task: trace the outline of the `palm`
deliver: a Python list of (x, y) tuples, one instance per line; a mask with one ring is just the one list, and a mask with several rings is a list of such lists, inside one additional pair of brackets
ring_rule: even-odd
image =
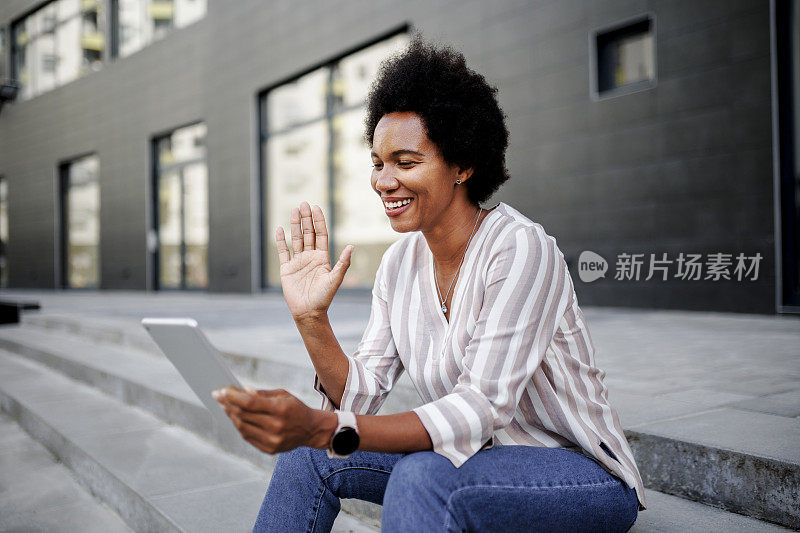
[(331, 278), (331, 270), (328, 251), (314, 250), (296, 254), (291, 260), (280, 267), (281, 282), (285, 298), (292, 313), (296, 315), (303, 314), (316, 309), (327, 307), (333, 296), (338, 286)]
[(313, 212), (306, 202), (302, 202), (300, 209), (294, 208), (291, 216), (292, 256), (289, 251), (282, 228), (276, 230), (276, 243), (279, 255), (281, 283), (285, 300), (294, 317), (299, 318), (325, 312), (342, 282), (344, 274), (349, 265), (351, 247), (346, 247), (337, 263), (331, 268), (326, 224), (321, 209), (315, 206)]

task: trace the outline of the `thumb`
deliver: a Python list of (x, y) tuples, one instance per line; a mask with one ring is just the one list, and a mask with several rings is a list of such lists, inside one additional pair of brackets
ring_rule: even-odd
[(337, 285), (341, 285), (345, 274), (350, 265), (351, 255), (354, 247), (348, 244), (342, 252), (337, 262), (332, 269), (331, 273), (336, 281)]

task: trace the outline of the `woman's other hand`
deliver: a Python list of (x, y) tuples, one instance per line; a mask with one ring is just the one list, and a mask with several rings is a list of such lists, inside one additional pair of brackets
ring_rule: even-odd
[(302, 202), (299, 209), (293, 208), (290, 217), (292, 245), (292, 255), (286, 243), (283, 227), (277, 227), (275, 236), (280, 265), (280, 275), (284, 298), (295, 320), (313, 319), (325, 314), (348, 269), (353, 246), (349, 245), (344, 249), (337, 263), (331, 268), (328, 247), (328, 236), (325, 219), (320, 207), (315, 205), (313, 211), (307, 202)]
[(249, 392), (233, 387), (226, 387), (213, 392), (213, 396), (221, 405), (243, 438), (253, 446), (265, 453), (273, 454), (290, 450), (300, 446), (308, 446), (318, 448), (325, 448), (337, 422), (332, 420), (332, 427), (321, 420), (325, 413), (310, 408), (290, 393), (282, 389), (272, 390), (261, 390)]

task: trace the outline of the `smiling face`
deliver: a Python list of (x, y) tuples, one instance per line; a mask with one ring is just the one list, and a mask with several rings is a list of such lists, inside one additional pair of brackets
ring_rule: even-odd
[(373, 169), (371, 179), (372, 187), (382, 199), (385, 211), (395, 231), (404, 232), (419, 230), (424, 232), (437, 226), (449, 210), (463, 203), (466, 198), (464, 186), (455, 186), (456, 179), (466, 180), (471, 172), (463, 172), (455, 165), (451, 165), (443, 159), (437, 146), (428, 138), (423, 121), (415, 112), (395, 112), (383, 116), (375, 128), (372, 151)]

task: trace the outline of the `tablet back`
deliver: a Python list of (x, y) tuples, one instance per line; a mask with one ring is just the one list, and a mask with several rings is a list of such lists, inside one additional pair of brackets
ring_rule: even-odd
[(213, 390), (230, 385), (242, 388), (239, 382), (224, 362), (221, 354), (210, 342), (199, 328), (197, 322), (190, 318), (161, 319), (157, 318), (145, 318), (141, 322), (162, 351), (178, 370), (187, 383), (210, 412), (217, 425), (222, 429), (230, 428), (235, 431), (233, 424), (217, 401), (212, 398), (211, 394)]

